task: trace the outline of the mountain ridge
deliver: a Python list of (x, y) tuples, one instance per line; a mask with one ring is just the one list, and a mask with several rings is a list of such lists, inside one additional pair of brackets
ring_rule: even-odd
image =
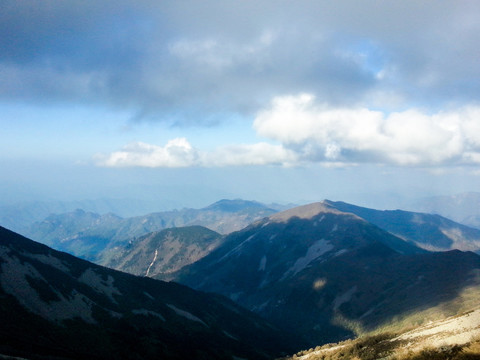
[[(394, 322), (396, 317), (405, 318), (405, 322), (414, 321), (409, 313), (425, 308), (435, 308), (445, 302), (445, 309), (455, 312), (455, 302), (471, 287), (480, 293), (480, 278), (474, 275), (480, 271), (480, 256), (455, 250), (444, 253), (430, 253), (391, 234), (351, 213), (341, 212), (324, 203), (317, 203), (279, 213), (258, 221), (240, 231), (227, 235), (222, 245), (205, 257), (174, 274), (171, 279), (201, 290), (223, 294), (250, 310), (254, 311), (284, 329), (296, 328), (310, 346), (354, 336)], [(442, 310), (437, 310), (431, 317), (442, 316)], [(471, 304), (470, 300), (461, 302), (463, 307)], [(480, 296), (474, 296), (476, 301), (480, 301)]]

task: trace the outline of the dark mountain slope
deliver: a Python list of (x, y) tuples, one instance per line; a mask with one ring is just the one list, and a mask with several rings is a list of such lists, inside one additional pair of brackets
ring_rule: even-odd
[(36, 359), (44, 358), (73, 359), (229, 359), (233, 356), (252, 359), (270, 358), (289, 348), (289, 340), (281, 337), (280, 333), (263, 320), (222, 297), (198, 292), (178, 284), (137, 277), (98, 266), (54, 250), (0, 227), (0, 353)]
[[(326, 203), (316, 203), (279, 213), (257, 222), (243, 230), (229, 235), (221, 246), (209, 255), (176, 274), (176, 279), (195, 288), (219, 293), (228, 296), (236, 302), (274, 322), (285, 329), (295, 329), (310, 346), (332, 341), (336, 341), (393, 323), (402, 324), (415, 321), (414, 314), (431, 310), (431, 314), (425, 313), (425, 318), (442, 316), (444, 312), (449, 314), (480, 300), (480, 257), (472, 253), (464, 253), (457, 251), (445, 253), (427, 253), (350, 213), (343, 213)], [(466, 302), (460, 298), (466, 292), (471, 293), (469, 289), (474, 289), (472, 298)]]
[(414, 243), (421, 247), (429, 250), (442, 251), (456, 249), (467, 251), (480, 251), (480, 230), (469, 227), (455, 222), (439, 215), (411, 212), (398, 210), (387, 210), (383, 211), (360, 207), (342, 202), (338, 202), (326, 201), (326, 203), (340, 211), (353, 213), (389, 232), (406, 240)]
[(215, 249), (221, 242), (223, 238), (220, 234), (206, 228), (199, 226), (188, 226), (168, 229), (148, 234), (132, 241), (126, 246), (118, 246), (105, 250), (98, 262), (102, 265), (132, 274), (159, 278), (164, 274), (168, 274), (173, 272), (200, 259)]

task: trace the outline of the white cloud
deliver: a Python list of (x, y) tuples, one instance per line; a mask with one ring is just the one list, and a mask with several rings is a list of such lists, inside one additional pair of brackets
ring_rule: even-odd
[(114, 152), (108, 155), (96, 155), (97, 165), (108, 167), (128, 167), (132, 166), (145, 167), (190, 167), (194, 166), (205, 167), (236, 166), (251, 165), (271, 165), (271, 164), (288, 166), (297, 163), (296, 155), (293, 151), (286, 149), (281, 146), (264, 143), (231, 145), (222, 147), (210, 152), (202, 152), (193, 148), (189, 142), (184, 138), (177, 138), (169, 141), (164, 147), (140, 142), (133, 143), (126, 146), (120, 151)]
[(231, 145), (219, 148), (211, 153), (205, 155), (203, 163), (204, 166), (230, 166), (253, 165), (282, 165), (287, 166), (296, 164), (298, 160), (296, 154), (292, 151), (285, 148), (279, 145), (274, 145), (262, 142), (261, 143), (249, 144)]
[(139, 142), (125, 146), (121, 151), (97, 157), (98, 165), (115, 167), (124, 166), (160, 167), (214, 167), (256, 165), (269, 165), (292, 166), (314, 163), (319, 163), (325, 166), (347, 166), (365, 163), (382, 165), (439, 167), (445, 166), (476, 165), (480, 164), (480, 107), (468, 107), (453, 111), (428, 114), (416, 109), (411, 109), (387, 114), (381, 111), (364, 108), (350, 108), (334, 107), (318, 103), (312, 94), (304, 94), (276, 97), (272, 101), (269, 107), (257, 113), (253, 125), (258, 135), (278, 143), (261, 142), (252, 144), (233, 144), (220, 146), (210, 152), (194, 148), (184, 137), (171, 140), (164, 146), (153, 145)]
[(301, 159), (320, 162), (327, 161), (340, 161), (344, 163), (354, 163), (363, 162), (402, 165), (422, 165), (429, 166), (453, 164), (480, 164), (480, 108), (474, 107), (464, 108), (455, 112), (441, 112), (434, 114), (427, 114), (415, 109), (388, 114), (364, 108), (353, 109), (345, 108), (335, 108), (316, 103), (313, 94), (301, 94), (296, 96), (286, 96), (274, 98), (269, 108), (259, 112), (254, 122), (254, 127), (259, 135), (278, 141), (283, 144), (285, 148), (294, 150)]
[(127, 145), (120, 151), (114, 152), (108, 155), (97, 155), (97, 164), (101, 166), (112, 167), (127, 167), (131, 166), (150, 167), (184, 167), (193, 166), (197, 163), (198, 153), (185, 138), (177, 138), (167, 142), (164, 147), (155, 145), (148, 144), (141, 142), (137, 142)]

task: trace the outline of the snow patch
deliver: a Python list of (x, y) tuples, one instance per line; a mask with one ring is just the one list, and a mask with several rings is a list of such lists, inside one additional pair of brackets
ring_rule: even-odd
[(132, 313), (136, 315), (151, 316), (159, 318), (163, 321), (166, 322), (165, 318), (160, 314), (156, 312), (150, 310), (144, 309), (135, 309), (131, 311), (133, 312)]
[(153, 296), (146, 292), (144, 292), (144, 295), (150, 299), (152, 300), (156, 300), (155, 299)]
[(149, 275), (149, 273), (151, 268), (154, 264), (157, 258), (158, 252), (158, 251), (159, 250), (155, 249), (154, 257), (152, 261), (148, 267), (145, 275), (147, 278)]
[(228, 337), (234, 340), (238, 341), (240, 340), (226, 331), (223, 331), (224, 334)]
[(334, 254), (334, 257), (339, 256), (349, 251), (346, 249), (342, 249), (338, 251)]
[(314, 261), (335, 247), (326, 240), (322, 239), (317, 241), (309, 247), (305, 256), (297, 259), (293, 266), (285, 272), (281, 280), (285, 279), (289, 275), (293, 276), (303, 270), (307, 267)]
[(69, 273), (70, 271), (69, 267), (63, 262), (57, 258), (52, 256), (51, 254), (46, 255), (42, 254), (35, 254), (23, 252), (23, 256), (24, 255), (32, 259), (36, 259), (45, 264), (56, 268), (64, 272)]
[(350, 301), (353, 295), (357, 290), (357, 286), (355, 285), (343, 294), (336, 297), (333, 304), (334, 308), (334, 310), (338, 310), (338, 309), (341, 305)]
[(49, 285), (49, 290), (56, 294), (59, 300), (55, 301), (46, 302), (42, 300), (37, 292), (30, 284), (27, 279), (27, 276), (48, 283), (45, 279), (30, 263), (20, 261), (16, 256), (9, 256), (7, 248), (0, 248), (0, 255), (3, 261), (0, 265), (1, 269), (0, 274), (0, 283), (4, 291), (13, 296), (26, 308), (32, 312), (50, 321), (59, 321), (79, 317), (88, 323), (97, 323), (93, 318), (91, 309), (93, 302), (85, 296), (74, 290), (67, 298), (54, 288)]
[(254, 238), (256, 234), (254, 234), (250, 236), (245, 240), (228, 252), (217, 261), (217, 263), (222, 261), (227, 258), (231, 255), (239, 251), (241, 247), (249, 242)]
[(199, 318), (191, 313), (184, 310), (180, 309), (175, 306), (171, 304), (166, 304), (169, 308), (173, 310), (176, 314), (185, 318), (189, 320), (201, 323), (203, 325), (208, 328), (209, 326)]
[(265, 255), (264, 255), (260, 261), (258, 269), (258, 271), (265, 271), (267, 259)]
[(84, 283), (91, 287), (99, 293), (104, 294), (108, 296), (112, 302), (117, 303), (113, 296), (114, 295), (122, 295), (120, 291), (114, 286), (114, 280), (112, 276), (108, 274), (107, 280), (104, 280), (101, 275), (96, 273), (92, 268), (88, 268), (77, 280)]
[(239, 297), (244, 293), (242, 292), (236, 292), (238, 293), (233, 293), (229, 295), (229, 297), (232, 301), (237, 302)]

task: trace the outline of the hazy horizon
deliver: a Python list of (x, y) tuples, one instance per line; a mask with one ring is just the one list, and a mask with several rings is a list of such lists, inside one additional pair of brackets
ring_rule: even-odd
[(365, 1), (315, 2), (155, 1), (17, 1), (3, 1), (0, 19), (0, 126), (0, 205), (31, 201), (70, 201), (104, 199), (134, 199), (159, 202), (164, 208), (203, 207), (218, 200), (239, 198), (267, 203), (307, 203), (328, 198), (376, 208), (398, 208), (417, 198), (480, 191), (480, 69), (478, 65), (480, 3), (469, 1), (425, 2)]

